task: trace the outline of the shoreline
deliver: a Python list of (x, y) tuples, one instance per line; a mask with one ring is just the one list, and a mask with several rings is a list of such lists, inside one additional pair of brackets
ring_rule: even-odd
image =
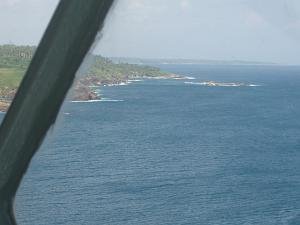
[(11, 103), (12, 102), (8, 102), (0, 101), (0, 112), (4, 113), (7, 112), (8, 109)]
[[(106, 86), (110, 87), (113, 86), (123, 86), (128, 85), (134, 82), (140, 82), (146, 79), (154, 79), (158, 80), (167, 79), (183, 80), (188, 79), (195, 79), (192, 77), (184, 76), (172, 73), (166, 73), (165, 75), (157, 76), (138, 76), (130, 77), (129, 75), (127, 79), (113, 80), (104, 80), (95, 76), (88, 76), (81, 79), (74, 83), (73, 87), (70, 88), (71, 93), (69, 101), (72, 102), (105, 102), (105, 99), (102, 99), (101, 95), (94, 89), (99, 89)], [(0, 113), (6, 113), (12, 101), (0, 101)], [(12, 100), (15, 93), (11, 96)]]
[[(89, 67), (78, 76), (68, 94), (67, 99), (80, 101), (93, 100), (97, 100), (101, 99), (100, 93), (98, 91), (98, 87), (105, 86), (118, 86), (127, 85), (134, 80), (143, 79), (185, 79), (181, 76), (170, 72), (164, 71), (157, 67), (149, 65), (141, 65), (117, 62), (119, 63), (114, 63), (111, 59), (103, 57), (100, 55), (95, 55), (91, 54), (90, 63)], [(36, 46), (1, 45), (0, 46), (0, 111), (7, 111), (8, 108), (15, 95), (26, 70), (28, 67), (36, 49)], [(29, 57), (23, 57), (19, 54), (20, 52)]]

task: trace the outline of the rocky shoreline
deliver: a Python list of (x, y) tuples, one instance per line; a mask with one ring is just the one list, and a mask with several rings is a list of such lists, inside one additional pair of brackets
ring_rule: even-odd
[(108, 86), (118, 86), (130, 84), (132, 80), (147, 79), (183, 79), (185, 78), (181, 76), (176, 74), (169, 73), (162, 76), (154, 76), (156, 77), (148, 76), (127, 76), (126, 79), (113, 79), (115, 80), (107, 79), (102, 79), (95, 76), (88, 76), (77, 81), (73, 87), (71, 91), (72, 91), (71, 95), (71, 99), (75, 101), (101, 100), (101, 96), (95, 91), (95, 87)]
[[(68, 100), (81, 101), (97, 100), (102, 98), (96, 90), (97, 89), (102, 86), (106, 86), (125, 85), (131, 82), (129, 80), (144, 79), (180, 79), (180, 76), (167, 72), (162, 71), (156, 67), (145, 65), (141, 65), (118, 62), (114, 62), (108, 58), (97, 55), (92, 55), (89, 59), (89, 68), (84, 72), (83, 76), (78, 78), (74, 83), (68, 96)], [(6, 111), (15, 95), (18, 87), (26, 70), (28, 67), (36, 49), (36, 47), (34, 46), (1, 45), (0, 46), (0, 111)]]
[(6, 112), (10, 105), (10, 103), (2, 101), (0, 101), (0, 112)]
[[(170, 73), (164, 75), (155, 77), (151, 76), (127, 76), (126, 79), (102, 79), (95, 76), (87, 76), (76, 81), (73, 86), (70, 95), (67, 97), (72, 101), (81, 101), (100, 100), (101, 96), (97, 92), (94, 87), (108, 86), (112, 86), (125, 85), (132, 82), (130, 80), (149, 79), (185, 79), (185, 77), (175, 74)], [(0, 100), (0, 112), (5, 112), (7, 111), (14, 96), (17, 90), (18, 89), (13, 89), (15, 90), (10, 90), (8, 94), (2, 96), (4, 100)]]

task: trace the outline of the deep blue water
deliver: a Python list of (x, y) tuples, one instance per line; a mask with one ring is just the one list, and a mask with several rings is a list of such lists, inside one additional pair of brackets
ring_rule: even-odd
[(300, 67), (258, 66), (186, 66), (164, 65), (163, 69), (198, 78), (194, 82), (209, 80), (224, 82), (244, 82), (261, 85), (256, 87), (209, 87), (187, 84), (182, 80), (148, 80), (124, 86), (102, 88), (102, 94), (107, 98), (124, 101), (84, 103), (66, 103), (57, 124), (34, 159), (18, 193), (15, 205), (18, 222), (23, 225), (60, 224), (89, 224), (126, 224), (130, 225), (147, 224), (221, 224), (288, 224), (295, 225), (300, 223)]

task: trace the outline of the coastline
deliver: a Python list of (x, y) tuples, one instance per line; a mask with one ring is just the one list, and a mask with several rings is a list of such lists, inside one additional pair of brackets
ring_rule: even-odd
[[(133, 81), (130, 80), (145, 79), (169, 79), (173, 78), (180, 79), (181, 76), (166, 72), (156, 67), (152, 66), (131, 64), (118, 62), (117, 64), (111, 60), (100, 55), (92, 55), (90, 59), (90, 66), (74, 83), (67, 98), (71, 100), (83, 101), (92, 100), (98, 100), (102, 98), (97, 90), (103, 86), (109, 86), (126, 85)], [(28, 67), (36, 49), (36, 46), (1, 45), (0, 46), (0, 111), (5, 112), (8, 108), (15, 95), (23, 77)], [(21, 57), (24, 55), (29, 57)]]
[(0, 101), (0, 112), (2, 112), (2, 113), (7, 111), (10, 105), (10, 102), (8, 102)]
[[(69, 97), (66, 97), (72, 102), (101, 102), (102, 98), (98, 91), (95, 89), (100, 89), (104, 86), (119, 86), (128, 85), (134, 82), (141, 81), (145, 79), (158, 79), (156, 80), (165, 79), (175, 79), (179, 80), (184, 79), (192, 79), (194, 78), (179, 75), (172, 73), (165, 73), (158, 76), (149, 76), (145, 75), (141, 76), (136, 75), (134, 76), (127, 76), (126, 79), (102, 79), (95, 76), (87, 76), (82, 78), (75, 82), (71, 89), (71, 93)], [(12, 91), (14, 92), (10, 92), (9, 100), (4, 100), (6, 101), (0, 99), (0, 112), (5, 113), (8, 109), (10, 105), (17, 90)]]

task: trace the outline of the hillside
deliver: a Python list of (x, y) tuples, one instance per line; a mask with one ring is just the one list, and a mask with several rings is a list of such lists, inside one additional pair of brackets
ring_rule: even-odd
[[(125, 82), (130, 79), (145, 77), (174, 77), (175, 75), (161, 71), (157, 68), (149, 66), (144, 66), (125, 63), (113, 63), (110, 59), (102, 57), (98, 55), (94, 55), (90, 57), (91, 62), (88, 70), (75, 82), (71, 97), (75, 100), (88, 100), (100, 98), (92, 89), (91, 86), (96, 86), (108, 84), (118, 84), (122, 82)], [(1, 45), (0, 45), (0, 111), (5, 110), (13, 98), (25, 72), (33, 56), (36, 47), (32, 46)]]

